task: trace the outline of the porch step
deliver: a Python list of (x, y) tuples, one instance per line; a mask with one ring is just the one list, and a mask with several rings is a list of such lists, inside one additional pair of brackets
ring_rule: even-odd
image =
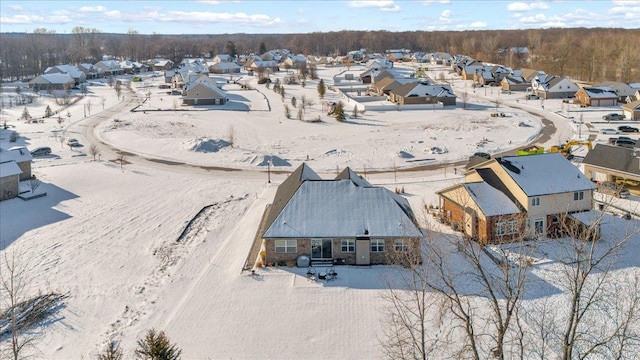
[(316, 267), (329, 267), (333, 266), (333, 261), (331, 260), (311, 260), (311, 266)]

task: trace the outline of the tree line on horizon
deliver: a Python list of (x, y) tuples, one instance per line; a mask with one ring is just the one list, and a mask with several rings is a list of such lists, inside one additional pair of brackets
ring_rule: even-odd
[[(48, 67), (62, 64), (95, 63), (107, 55), (120, 60), (144, 61), (157, 57), (167, 58), (177, 63), (184, 58), (213, 56), (231, 51), (240, 54), (262, 53), (266, 49), (287, 49), (296, 54), (327, 56), (345, 55), (348, 51), (366, 49), (368, 53), (379, 52), (383, 53), (389, 49), (408, 49), (413, 52), (444, 52), (467, 55), (477, 60), (500, 64), (514, 68), (532, 68), (586, 82), (597, 82), (605, 80), (640, 83), (640, 29), (595, 28), (459, 31), (407, 31), (403, 32), (377, 31), (356, 31), (316, 32), (305, 34), (225, 34), (183, 35), (141, 34), (132, 28), (125, 34), (104, 33), (100, 29), (77, 27), (69, 34), (57, 34), (54, 30), (37, 29), (32, 33), (0, 33), (0, 76), (4, 81), (28, 78), (41, 73)], [(507, 51), (498, 51), (513, 47), (527, 47), (531, 58), (530, 62)]]

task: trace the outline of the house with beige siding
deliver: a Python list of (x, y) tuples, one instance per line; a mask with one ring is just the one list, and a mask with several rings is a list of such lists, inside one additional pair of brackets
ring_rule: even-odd
[(640, 120), (640, 100), (635, 101), (624, 104), (621, 106), (623, 114), (625, 115), (626, 119), (631, 120)]
[(31, 164), (32, 156), (26, 147), (13, 147), (15, 148), (6, 149), (0, 148), (0, 201), (12, 198), (19, 195), (19, 182), (30, 179), (31, 177)]
[(293, 262), (301, 255), (309, 256), (312, 265), (320, 263), (335, 263), (355, 265), (385, 264), (389, 262), (390, 255), (399, 252), (410, 252), (414, 256), (419, 256), (422, 234), (409, 204), (405, 198), (382, 187), (373, 186), (366, 180), (348, 168), (341, 172), (335, 179), (327, 180), (321, 179), (307, 164), (302, 164), (278, 187), (273, 203), (268, 206), (263, 217), (265, 231), (262, 235), (263, 243), (265, 249), (264, 260), (266, 264)]
[[(537, 155), (525, 156), (514, 156), (491, 159), (480, 163), (465, 173), (464, 187), (453, 187), (439, 191), (441, 215), (443, 220), (453, 225), (470, 237), (485, 243), (499, 243), (523, 233), (530, 238), (563, 236), (562, 229), (567, 225), (575, 224), (586, 227), (594, 225), (585, 221), (584, 213), (592, 211), (593, 193), (596, 186), (570, 162), (558, 152)], [(490, 199), (495, 199), (495, 204), (490, 204)], [(519, 214), (514, 211), (517, 207)]]

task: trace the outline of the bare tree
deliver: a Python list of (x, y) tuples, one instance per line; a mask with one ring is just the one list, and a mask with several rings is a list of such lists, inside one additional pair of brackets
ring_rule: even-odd
[(303, 112), (302, 108), (299, 108), (297, 114), (297, 119), (299, 120), (303, 120), (304, 116), (303, 118)]
[(461, 95), (462, 104), (462, 108), (465, 109), (466, 109), (467, 103), (469, 96), (469, 95), (465, 90)]
[(120, 154), (117, 158), (117, 160), (120, 165), (121, 170), (123, 169), (123, 165), (126, 163), (128, 163), (124, 154)]
[(34, 193), (37, 188), (41, 185), (41, 181), (34, 176), (33, 175), (31, 179), (30, 177), (28, 184), (32, 194), (33, 193)]
[(89, 154), (93, 157), (93, 161), (95, 161), (96, 155), (97, 157), (100, 153), (99, 147), (97, 145), (93, 144), (89, 146)]
[(4, 337), (6, 331), (10, 332), (10, 357), (17, 360), (25, 356), (25, 351), (34, 346), (35, 338), (26, 333), (26, 328), (20, 325), (18, 306), (25, 300), (31, 281), (27, 276), (28, 267), (28, 263), (19, 259), (15, 251), (10, 252), (6, 251), (1, 259), (3, 262), (0, 266), (0, 299), (3, 299), (3, 308), (7, 309), (7, 319), (0, 317), (0, 325), (4, 325), (4, 320), (8, 320), (5, 326), (0, 326), (0, 332), (0, 336)]
[(233, 126), (229, 126), (227, 133), (227, 140), (231, 147), (233, 148), (236, 140), (235, 130)]

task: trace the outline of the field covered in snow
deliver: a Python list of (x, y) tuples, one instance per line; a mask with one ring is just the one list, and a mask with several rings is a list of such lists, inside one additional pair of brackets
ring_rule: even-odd
[[(183, 349), (184, 359), (340, 359), (379, 358), (384, 281), (397, 267), (339, 267), (336, 282), (312, 282), (305, 278), (303, 268), (259, 268), (257, 277), (242, 271), (263, 212), (287, 174), (305, 161), (325, 179), (348, 165), (377, 186), (402, 187), (424, 226), (441, 235), (450, 232), (421, 212), (425, 205), (437, 204), (436, 191), (462, 180), (460, 162), (477, 151), (502, 154), (540, 139), (546, 147), (578, 137), (578, 125), (560, 114), (565, 109), (559, 100), (524, 102), (522, 94), (499, 94), (497, 89), (469, 91), (468, 109), (366, 111), (355, 119), (350, 116), (353, 104), (332, 90), (319, 100), (314, 80), (302, 85), (286, 85), (286, 99), (245, 75), (229, 80), (250, 86), (248, 91), (235, 84), (225, 85), (231, 102), (222, 109), (216, 107), (192, 109), (175, 105), (179, 97), (157, 88), (163, 78), (147, 76), (120, 100), (106, 83), (89, 85), (89, 96), (62, 112), (64, 123), (49, 119), (37, 124), (18, 120), (24, 108), (3, 106), (2, 119), (10, 128), (0, 131), (0, 146), (52, 147), (54, 154), (33, 159), (33, 172), (43, 183), (38, 190), (48, 195), (31, 201), (16, 199), (0, 202), (0, 252), (14, 254), (29, 265), (30, 291), (51, 290), (70, 293), (66, 306), (46, 327), (34, 357), (46, 359), (94, 358), (108, 341), (118, 340), (130, 356), (137, 340), (151, 327), (162, 330)], [(534, 274), (548, 285), (531, 289), (525, 302), (532, 308), (544, 299), (562, 305), (562, 294), (554, 284), (554, 247), (548, 244), (542, 247)], [(569, 109), (574, 119), (583, 114), (582, 139), (612, 125), (599, 123), (602, 115), (612, 109)], [(637, 233), (628, 244), (615, 271), (624, 277), (639, 271)], [(313, 101), (301, 120), (285, 118), (283, 105), (304, 96)], [(603, 227), (603, 236), (619, 236), (621, 229), (633, 233), (638, 222), (609, 217)], [(327, 114), (323, 103), (341, 100), (346, 104), (347, 121), (341, 124)], [(33, 117), (42, 115), (47, 104), (57, 110), (57, 105), (45, 94), (26, 106)], [(346, 68), (321, 68), (318, 74), (328, 83)], [(71, 149), (60, 142), (60, 134), (78, 139), (83, 146)], [(555, 131), (541, 138), (542, 116), (555, 125)], [(452, 163), (457, 164), (421, 171), (407, 171), (414, 166)], [(491, 117), (498, 96), (504, 117)], [(460, 80), (450, 79), (457, 93), (469, 85)], [(94, 143), (102, 152), (94, 161), (88, 150)], [(17, 95), (3, 84), (2, 101)], [(12, 130), (21, 134), (16, 144), (8, 141)], [(183, 233), (186, 225), (203, 209), (197, 221)], [(271, 173), (267, 173), (266, 159), (272, 159)], [(443, 69), (433, 69), (433, 78)]]

